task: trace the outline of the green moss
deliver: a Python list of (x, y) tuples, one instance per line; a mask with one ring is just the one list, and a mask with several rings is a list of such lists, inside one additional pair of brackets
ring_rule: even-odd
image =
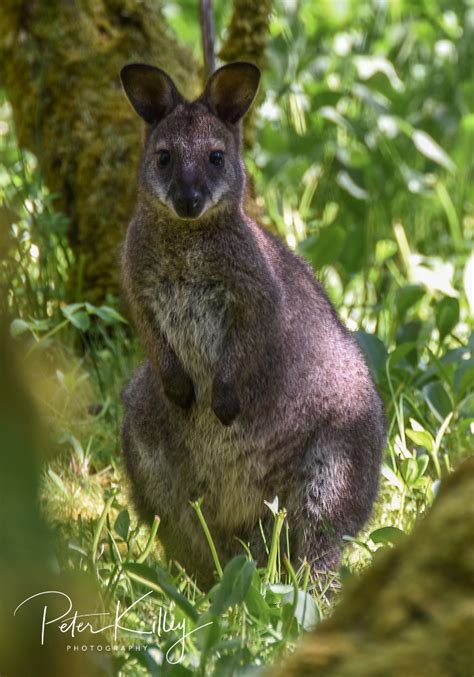
[(249, 60), (259, 64), (263, 64), (265, 46), (267, 42), (268, 23), (272, 7), (272, 0), (263, 0), (259, 3), (252, 0), (234, 0), (233, 7), (233, 12), (228, 32), (227, 39), (220, 52), (220, 58), (227, 62), (237, 60)]
[[(219, 55), (222, 60), (229, 62), (240, 60), (249, 61), (263, 67), (264, 63), (269, 21), (272, 8), (272, 0), (262, 0), (258, 2), (251, 0), (234, 0), (233, 11), (225, 43), (222, 47)], [(246, 148), (253, 147), (255, 140), (255, 114), (253, 110), (245, 119), (244, 139)]]

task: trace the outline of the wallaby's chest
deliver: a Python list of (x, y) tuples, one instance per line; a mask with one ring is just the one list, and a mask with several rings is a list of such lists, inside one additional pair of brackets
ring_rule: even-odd
[(161, 328), (173, 349), (191, 376), (198, 379), (208, 375), (219, 356), (229, 321), (229, 295), (223, 284), (190, 275), (179, 279), (162, 278), (158, 280), (153, 292), (153, 309)]

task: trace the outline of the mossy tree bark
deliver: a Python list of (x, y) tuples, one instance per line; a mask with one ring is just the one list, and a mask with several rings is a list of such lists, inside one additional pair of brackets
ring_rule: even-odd
[(141, 128), (121, 91), (118, 74), (123, 64), (134, 60), (152, 63), (167, 70), (185, 95), (192, 97), (201, 86), (201, 68), (188, 49), (179, 43), (169, 31), (158, 0), (53, 0), (46, 2), (31, 0), (4, 0), (0, 14), (0, 83), (5, 89), (12, 107), (20, 145), (37, 154), (47, 185), (58, 197), (59, 206), (70, 219), (70, 242), (76, 257), (72, 288), (84, 299), (100, 303), (108, 292), (117, 293), (120, 243), (133, 205), (136, 171), (141, 145)]
[(453, 475), (444, 481), (440, 494), (426, 518), (417, 525), (412, 534), (390, 551), (382, 552), (362, 577), (347, 590), (332, 617), (304, 639), (292, 657), (269, 673), (274, 677), (361, 677), (412, 677), (464, 677), (474, 673), (474, 456), (463, 463)]
[[(241, 60), (252, 62), (263, 68), (265, 51), (267, 41), (269, 20), (272, 9), (272, 0), (234, 0), (231, 20), (225, 41), (220, 50), (219, 57), (226, 62)], [(246, 120), (244, 138), (246, 147), (252, 146), (255, 140), (255, 109), (252, 110)]]

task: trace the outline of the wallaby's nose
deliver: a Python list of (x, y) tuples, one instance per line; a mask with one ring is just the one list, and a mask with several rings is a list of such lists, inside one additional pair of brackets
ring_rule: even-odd
[(191, 189), (182, 193), (180, 196), (176, 198), (174, 205), (178, 215), (183, 218), (196, 218), (201, 213), (203, 204), (203, 198), (201, 193), (196, 189)]

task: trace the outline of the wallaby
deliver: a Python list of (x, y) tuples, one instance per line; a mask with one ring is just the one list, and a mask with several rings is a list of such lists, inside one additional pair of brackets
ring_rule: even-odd
[(290, 557), (297, 564), (306, 556), (314, 573), (337, 567), (344, 535), (354, 536), (369, 517), (376, 495), (385, 431), (383, 407), (357, 343), (341, 323), (310, 266), (250, 218), (244, 211), (245, 173), (241, 147), (241, 120), (253, 102), (261, 74), (252, 63), (232, 63), (217, 70), (210, 78), (203, 94), (193, 102), (186, 101), (165, 72), (149, 65), (129, 64), (121, 70), (122, 85), (134, 109), (146, 122), (146, 137), (140, 171), (136, 209), (128, 228), (123, 253), (123, 277), (126, 294), (148, 356), (124, 391), (123, 449), (136, 507), (141, 516), (161, 516), (159, 536), (168, 557), (179, 562), (205, 586), (213, 582), (213, 563), (208, 545), (190, 501), (202, 496), (202, 509), (222, 563), (241, 550), (243, 540), (259, 563), (265, 560), (263, 533), (270, 534), (273, 516), (264, 503), (277, 497), (288, 513)]

